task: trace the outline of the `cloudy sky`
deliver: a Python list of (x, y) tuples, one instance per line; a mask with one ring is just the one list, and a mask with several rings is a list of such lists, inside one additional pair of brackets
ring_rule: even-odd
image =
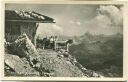
[(87, 32), (89, 32), (93, 34), (100, 34), (111, 35), (117, 33), (122, 33), (123, 26), (122, 13), (123, 8), (119, 6), (115, 5), (97, 5), (73, 4), (48, 4), (50, 5), (42, 4), (6, 4), (6, 9), (9, 10), (26, 10), (33, 11), (46, 15), (55, 19), (56, 23), (54, 24), (50, 24), (46, 23), (40, 24), (38, 30), (37, 29), (37, 34), (41, 34), (48, 35), (46, 34), (57, 35), (61, 35), (74, 36), (74, 35), (78, 36), (83, 34)]

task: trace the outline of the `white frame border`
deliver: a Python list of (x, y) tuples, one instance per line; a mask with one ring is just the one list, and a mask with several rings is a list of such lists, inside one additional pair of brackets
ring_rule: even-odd
[[(128, 18), (127, 20), (128, 13), (125, 11), (128, 11), (127, 6), (128, 8), (127, 2), (121, 1), (72, 1), (68, 0), (63, 1), (53, 0), (55, 1), (36, 0), (4, 0), (6, 1), (2, 1), (1, 14), (1, 18), (2, 16), (0, 24), (1, 25), (0, 32), (1, 33), (0, 37), (0, 41), (1, 47), (0, 45), (1, 63), (0, 61), (1, 68), (0, 72), (1, 76), (1, 80), (34, 80), (38, 81), (36, 80), (51, 81), (126, 81), (128, 76), (128, 71), (125, 69), (128, 69), (128, 64), (126, 63), (127, 61), (128, 56), (125, 54), (128, 54), (127, 48), (128, 42), (128, 36), (127, 38), (128, 34), (127, 24)], [(123, 21), (123, 43), (124, 41), (123, 46), (123, 77), (121, 78), (105, 78), (107, 77), (103, 78), (91, 78), (75, 77), (5, 77), (4, 74), (4, 43), (3, 45), (4, 41), (3, 42), (4, 38), (4, 14), (5, 6), (6, 2), (8, 5), (9, 3), (24, 4), (89, 4), (93, 5), (98, 4), (113, 4), (122, 5), (124, 6)]]

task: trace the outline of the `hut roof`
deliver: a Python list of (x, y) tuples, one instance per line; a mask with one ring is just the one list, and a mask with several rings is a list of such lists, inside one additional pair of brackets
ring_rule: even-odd
[(6, 21), (12, 21), (19, 22), (17, 21), (22, 22), (34, 22), (47, 23), (55, 23), (53, 18), (51, 18), (47, 16), (37, 13), (33, 11), (19, 11), (9, 10), (5, 10), (5, 17)]

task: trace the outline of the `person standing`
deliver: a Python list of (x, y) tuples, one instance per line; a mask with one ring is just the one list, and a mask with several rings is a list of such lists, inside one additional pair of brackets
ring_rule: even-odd
[(57, 39), (58, 41), (58, 37), (56, 36), (54, 36), (54, 41), (53, 45), (54, 43), (53, 47), (54, 45), (54, 49), (55, 51), (57, 46), (56, 43)]
[(43, 46), (42, 44), (44, 50), (45, 48), (46, 50), (47, 45), (46, 47), (47, 37), (47, 36), (43, 38), (43, 44), (42, 42)]
[(53, 49), (54, 47), (54, 37), (52, 35), (50, 38), (50, 48)]

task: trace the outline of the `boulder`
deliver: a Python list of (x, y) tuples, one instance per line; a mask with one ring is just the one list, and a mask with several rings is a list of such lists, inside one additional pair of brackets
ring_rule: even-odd
[(31, 67), (35, 67), (36, 64), (39, 60), (38, 61), (39, 57), (38, 53), (35, 47), (31, 41), (25, 33), (21, 35), (15, 40), (15, 41), (11, 43), (7, 42), (5, 42), (5, 49), (6, 51), (5, 52), (15, 55), (21, 58), (26, 58), (29, 63)]
[(7, 47), (7, 48), (11, 53), (12, 54), (18, 55), (20, 57), (30, 57), (28, 56), (34, 57), (38, 57), (37, 54), (38, 56), (38, 52), (37, 52), (35, 47), (32, 43), (31, 41), (25, 33), (21, 35), (15, 40), (15, 42), (10, 43)]
[[(29, 65), (29, 62), (25, 59), (27, 58), (20, 58), (19, 56), (10, 54), (5, 54), (5, 62), (4, 60), (5, 64), (5, 75), (9, 75), (12, 74), (12, 76), (16, 76), (14, 75), (19, 76), (17, 75), (21, 76), (24, 75), (25, 76), (29, 75), (30, 76), (35, 76), (33, 75), (38, 76), (39, 74), (39, 72), (37, 71)], [(13, 71), (13, 75), (12, 73)]]

